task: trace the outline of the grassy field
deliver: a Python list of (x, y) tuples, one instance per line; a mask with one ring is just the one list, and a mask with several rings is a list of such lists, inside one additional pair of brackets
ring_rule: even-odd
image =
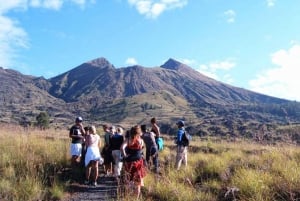
[(194, 139), (189, 149), (189, 156), (188, 167), (179, 171), (174, 170), (175, 156), (175, 148), (171, 141), (169, 141), (167, 147), (160, 155), (160, 159), (162, 167), (162, 176), (156, 176), (150, 173), (146, 178), (144, 200), (169, 200), (178, 201), (182, 200), (189, 201), (202, 200), (200, 201), (233, 200), (272, 201), (277, 200), (300, 200), (300, 148), (292, 145), (279, 145), (273, 146), (258, 144), (253, 142), (241, 141), (232, 142), (207, 140)]
[[(156, 200), (188, 201), (247, 200), (260, 201), (283, 200), (300, 200), (300, 150), (298, 146), (285, 144), (269, 145), (258, 144), (250, 141), (240, 140), (229, 142), (222, 140), (193, 138), (188, 155), (189, 159), (187, 168), (183, 168), (177, 172), (174, 168), (176, 151), (173, 140), (165, 137), (165, 149), (160, 153), (161, 175), (156, 175), (150, 172), (146, 177), (141, 200), (151, 201)], [(47, 130), (43, 131), (37, 130), (25, 130), (21, 127), (1, 125), (0, 134), (0, 200), (58, 200), (63, 198), (69, 183), (67, 178), (62, 178), (61, 170), (69, 166), (69, 142), (67, 130)], [(122, 200), (133, 200), (129, 196)]]
[(41, 200), (57, 200), (63, 197), (65, 192), (65, 182), (62, 182), (59, 178), (59, 171), (68, 166), (69, 160), (69, 142), (66, 137), (67, 131), (61, 131), (57, 132), (54, 130), (39, 131), (41, 130), (24, 130), (23, 128), (15, 126), (1, 125), (0, 134), (0, 200)]

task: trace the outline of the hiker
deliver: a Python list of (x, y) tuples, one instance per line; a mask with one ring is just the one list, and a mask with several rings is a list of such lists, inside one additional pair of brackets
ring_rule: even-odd
[(125, 140), (121, 148), (122, 154), (124, 158), (124, 160), (125, 180), (129, 182), (129, 186), (134, 188), (134, 192), (138, 199), (141, 191), (141, 186), (144, 186), (143, 178), (146, 176), (146, 171), (142, 154), (142, 150), (144, 145), (141, 135), (142, 134), (140, 126), (137, 125), (131, 128), (129, 139)]
[(81, 159), (81, 164), (82, 168), (85, 168), (85, 156), (87, 151), (86, 138), (88, 135), (90, 126), (89, 128), (89, 126), (85, 126), (84, 128), (85, 134), (85, 139), (84, 139), (82, 144)]
[(177, 170), (179, 170), (183, 161), (184, 164), (186, 168), (187, 164), (187, 146), (183, 143), (182, 139), (185, 134), (185, 124), (183, 120), (179, 120), (176, 124), (178, 128), (177, 134), (177, 138), (176, 142), (177, 146), (176, 163), (175, 166)]
[(70, 128), (69, 132), (69, 136), (71, 139), (71, 143), (70, 150), (71, 154), (71, 158), (72, 176), (74, 180), (76, 175), (77, 176), (80, 170), (79, 171), (79, 166), (81, 161), (82, 147), (82, 143), (84, 142), (85, 138), (85, 131), (82, 123), (83, 121), (82, 117), (78, 116), (80, 117), (76, 117), (75, 122), (75, 124)]
[(93, 174), (91, 180), (93, 186), (96, 186), (97, 184), (98, 172), (98, 164), (103, 162), (103, 160), (100, 155), (100, 151), (99, 148), (101, 145), (100, 137), (97, 133), (96, 135), (96, 130), (95, 126), (91, 126), (90, 128), (89, 126), (89, 132), (86, 138), (86, 142), (87, 150), (85, 160), (86, 173), (85, 182), (83, 183), (87, 184), (85, 185), (90, 184), (90, 180), (91, 170), (93, 170)]
[(161, 133), (160, 135), (160, 129), (158, 125), (157, 126), (157, 121), (155, 117), (153, 117), (153, 119), (152, 117), (150, 121), (151, 125), (151, 132), (155, 133), (155, 138), (156, 138), (160, 137)]
[(102, 150), (101, 155), (103, 156), (104, 160), (104, 165), (105, 173), (107, 176), (112, 174), (112, 161), (113, 163), (112, 153), (110, 145), (110, 142), (112, 134), (113, 130), (112, 132), (113, 127), (112, 126), (110, 127), (107, 125), (103, 125), (103, 129), (105, 133), (104, 136), (104, 146)]
[(124, 140), (123, 134), (123, 130), (121, 127), (117, 127), (116, 132), (112, 135), (111, 140), (111, 148), (112, 152), (113, 162), (114, 170), (113, 168), (114, 176), (119, 177), (121, 172), (122, 166), (123, 166), (121, 153), (120, 148), (121, 150), (121, 145), (123, 144)]
[(152, 132), (147, 131), (146, 125), (141, 125), (142, 135), (143, 136), (141, 136), (144, 141), (146, 148), (146, 160), (148, 169), (151, 169), (151, 159), (154, 166), (154, 172), (156, 173), (160, 172), (158, 170), (158, 149), (157, 145), (155, 141), (155, 134)]

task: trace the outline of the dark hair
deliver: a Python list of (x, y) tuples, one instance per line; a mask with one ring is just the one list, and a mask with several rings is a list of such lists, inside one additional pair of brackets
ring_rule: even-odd
[(147, 128), (148, 127), (144, 124), (145, 125), (141, 125), (141, 128), (142, 132), (146, 132)]
[(156, 123), (156, 118), (154, 117), (152, 118), (151, 118), (150, 122), (152, 123)]
[(130, 130), (126, 130), (125, 138), (129, 138), (130, 136)]

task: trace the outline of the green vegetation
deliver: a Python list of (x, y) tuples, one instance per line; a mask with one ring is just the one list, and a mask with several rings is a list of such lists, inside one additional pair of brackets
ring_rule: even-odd
[(50, 118), (47, 112), (40, 112), (38, 116), (36, 118), (36, 122), (37, 120), (36, 124), (39, 128), (44, 129), (49, 128)]

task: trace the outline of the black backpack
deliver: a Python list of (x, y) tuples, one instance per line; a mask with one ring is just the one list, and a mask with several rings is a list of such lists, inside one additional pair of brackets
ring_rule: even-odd
[(189, 134), (186, 132), (185, 131), (182, 137), (181, 144), (184, 146), (189, 146), (190, 141), (191, 137), (190, 134)]

